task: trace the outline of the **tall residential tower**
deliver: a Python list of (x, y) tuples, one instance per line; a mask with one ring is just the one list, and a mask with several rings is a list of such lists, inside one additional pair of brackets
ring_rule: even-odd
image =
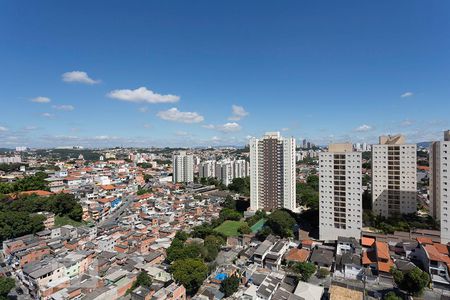
[(450, 240), (450, 218), (449, 203), (450, 199), (449, 195), (450, 183), (450, 154), (449, 156), (450, 148), (450, 130), (444, 132), (444, 141), (437, 141), (432, 143), (430, 149), (430, 155), (429, 159), (430, 165), (430, 212), (431, 216), (440, 222), (441, 238), (441, 244), (447, 244)]
[(285, 208), (291, 210), (295, 210), (296, 206), (296, 194), (295, 183), (296, 175), (295, 154), (296, 146), (294, 138), (283, 138), (279, 132), (267, 132), (262, 139), (252, 138), (250, 141), (250, 192), (251, 196), (250, 209), (254, 211), (262, 209), (268, 211), (279, 208)]
[(189, 183), (193, 182), (194, 176), (194, 162), (193, 155), (185, 153), (187, 151), (181, 151), (177, 154), (173, 154), (173, 182), (175, 183), (180, 182)]
[(360, 238), (362, 223), (362, 157), (361, 152), (354, 152), (351, 144), (331, 144), (327, 152), (320, 153), (319, 160), (319, 195), (320, 199), (319, 206), (319, 234), (320, 240), (330, 241), (337, 240), (339, 236), (348, 237)]
[(417, 211), (417, 200), (416, 155), (416, 144), (406, 144), (404, 136), (399, 135), (393, 136), (381, 136), (379, 140), (379, 144), (372, 146), (372, 208), (375, 214), (387, 217), (396, 215), (413, 213)]

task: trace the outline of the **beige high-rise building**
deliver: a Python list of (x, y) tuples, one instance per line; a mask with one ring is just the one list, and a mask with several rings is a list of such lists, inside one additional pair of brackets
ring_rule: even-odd
[(185, 183), (189, 183), (193, 182), (194, 176), (194, 160), (192, 154), (187, 154), (186, 151), (181, 151), (177, 154), (173, 154), (173, 182), (176, 183), (181, 182)]
[(328, 241), (337, 240), (339, 236), (348, 237), (360, 238), (362, 223), (362, 157), (361, 152), (354, 152), (351, 144), (330, 144), (327, 152), (320, 153), (319, 158), (319, 234), (320, 240)]
[(268, 211), (279, 208), (285, 208), (291, 210), (296, 210), (296, 188), (295, 183), (296, 173), (295, 154), (296, 146), (294, 138), (283, 138), (279, 132), (267, 132), (262, 139), (251, 138), (250, 143), (250, 210), (256, 211), (261, 209)]
[(379, 139), (379, 144), (372, 146), (372, 209), (375, 214), (387, 217), (396, 215), (413, 213), (417, 211), (417, 175), (416, 164), (417, 148), (415, 144), (406, 144), (404, 136), (399, 135), (393, 136), (381, 136)]
[(438, 221), (440, 222), (441, 238), (441, 243), (446, 244), (450, 241), (450, 213), (449, 209), (450, 205), (450, 195), (449, 191), (450, 187), (450, 154), (449, 156), (450, 148), (450, 130), (444, 132), (444, 141), (436, 141), (431, 144), (429, 157), (430, 167), (430, 215)]

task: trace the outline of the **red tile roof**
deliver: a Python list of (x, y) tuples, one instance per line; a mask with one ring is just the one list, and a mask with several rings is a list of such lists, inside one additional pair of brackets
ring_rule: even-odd
[(362, 242), (362, 246), (369, 247), (370, 247), (374, 244), (375, 240), (375, 238), (367, 237), (362, 237), (361, 244)]
[(389, 260), (390, 260), (389, 248), (387, 243), (377, 241), (376, 244), (377, 257), (382, 259)]
[(308, 257), (309, 258), (310, 253), (311, 252), (305, 249), (301, 249), (293, 248), (288, 253), (286, 257), (286, 260), (290, 261), (303, 262), (307, 261)]
[(421, 244), (430, 244), (432, 245), (433, 243), (432, 239), (427, 237), (417, 237), (417, 241)]
[(447, 245), (442, 244), (438, 243), (434, 243), (434, 246), (437, 250), (439, 252), (444, 255), (450, 256), (449, 255), (449, 250)]
[(369, 265), (375, 263), (376, 263), (376, 258), (373, 251), (367, 252), (368, 251), (363, 251), (362, 260), (362, 264), (365, 265)]
[(38, 196), (48, 196), (53, 195), (53, 193), (48, 191), (42, 190), (33, 190), (29, 191), (25, 191), (18, 193), (21, 195), (29, 195), (36, 194)]
[(438, 261), (446, 263), (450, 263), (450, 259), (448, 255), (443, 254), (438, 251), (434, 245), (425, 245), (424, 248), (426, 252), (429, 259), (434, 261)]

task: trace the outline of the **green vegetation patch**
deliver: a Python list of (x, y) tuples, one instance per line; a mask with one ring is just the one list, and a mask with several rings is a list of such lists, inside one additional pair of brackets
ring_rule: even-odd
[(238, 236), (239, 234), (238, 230), (240, 226), (241, 226), (246, 222), (238, 221), (234, 221), (229, 220), (225, 221), (220, 225), (213, 230), (223, 234), (228, 237), (233, 236)]
[(84, 223), (82, 222), (77, 221), (73, 220), (67, 216), (55, 216), (55, 227), (60, 227), (66, 225), (70, 225), (76, 227), (78, 227), (84, 225)]

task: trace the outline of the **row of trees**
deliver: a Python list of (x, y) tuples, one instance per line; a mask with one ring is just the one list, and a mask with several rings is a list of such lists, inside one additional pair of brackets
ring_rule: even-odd
[(188, 241), (189, 235), (185, 232), (178, 232), (167, 251), (167, 258), (168, 262), (172, 263), (170, 270), (176, 280), (180, 283), (184, 285), (188, 293), (192, 295), (196, 293), (196, 292), (208, 275), (208, 267), (207, 263), (212, 263), (217, 257), (221, 247), (225, 242), (225, 238), (219, 233), (212, 230), (208, 231), (208, 235), (204, 236), (206, 233), (206, 226), (204, 226), (198, 231), (193, 232), (201, 235), (204, 240), (203, 244), (193, 241)]
[(364, 211), (363, 216), (363, 222), (365, 226), (369, 226), (375, 228), (384, 233), (389, 234), (393, 233), (396, 231), (410, 231), (412, 228), (429, 229), (439, 230), (439, 224), (430, 216), (420, 216), (414, 213), (390, 217), (388, 218), (374, 214), (370, 211)]
[(298, 203), (311, 209), (318, 210), (319, 206), (319, 177), (316, 175), (310, 175), (307, 179), (306, 183), (297, 183), (296, 187), (297, 201)]
[(35, 190), (48, 190), (47, 183), (44, 178), (47, 178), (47, 174), (43, 172), (38, 172), (33, 176), (28, 176), (18, 180), (12, 183), (0, 183), (0, 194), (7, 194), (24, 191)]
[(59, 216), (66, 216), (75, 221), (81, 221), (82, 217), (82, 207), (72, 194), (58, 194), (47, 197), (40, 197), (36, 195), (21, 196), (17, 199), (5, 198), (0, 201), (0, 241), (21, 236), (26, 234), (35, 233), (44, 229), (43, 222), (45, 217), (35, 213), (44, 211), (51, 212)]

